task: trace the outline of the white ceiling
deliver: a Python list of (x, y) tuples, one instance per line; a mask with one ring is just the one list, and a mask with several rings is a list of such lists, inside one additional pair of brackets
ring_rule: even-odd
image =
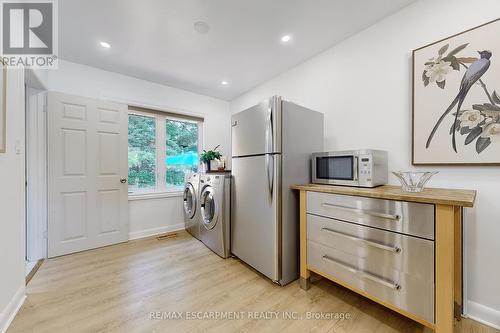
[[(60, 0), (59, 5), (59, 50), (60, 58), (215, 97), (230, 100), (263, 82), (298, 64), (416, 0)], [(198, 21), (206, 21), (210, 26), (210, 31), (206, 34), (197, 33), (192, 26)], [(294, 36), (291, 42), (284, 44), (279, 39), (284, 33)], [(98, 45), (101, 40), (113, 45), (109, 50)], [(230, 83), (226, 86), (221, 85), (222, 79)]]

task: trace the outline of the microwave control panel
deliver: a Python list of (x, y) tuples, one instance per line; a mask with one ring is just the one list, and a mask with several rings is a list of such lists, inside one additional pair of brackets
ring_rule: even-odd
[(361, 155), (357, 158), (359, 158), (359, 163), (358, 165), (359, 169), (358, 174), (359, 172), (359, 181), (361, 184), (366, 183), (371, 183), (372, 181), (372, 176), (371, 172), (372, 168), (372, 163), (373, 163), (371, 155)]

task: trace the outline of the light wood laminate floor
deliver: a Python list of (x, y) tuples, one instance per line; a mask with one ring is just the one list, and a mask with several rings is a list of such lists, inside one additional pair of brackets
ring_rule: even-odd
[[(45, 261), (27, 288), (28, 298), (11, 325), (9, 333), (22, 332), (206, 332), (431, 332), (420, 325), (324, 279), (315, 281), (311, 289), (306, 292), (300, 289), (297, 281), (285, 287), (278, 287), (236, 259), (223, 260), (214, 254), (198, 241), (182, 231), (177, 237), (159, 241), (155, 239), (140, 240), (52, 259)], [(469, 320), (463, 320), (455, 326), (457, 332), (498, 332)], [(308, 311), (319, 315), (350, 314), (350, 319), (300, 319)], [(235, 318), (223, 320), (210, 319), (202, 320), (192, 319), (197, 316), (214, 316), (221, 313)], [(165, 319), (167, 312), (180, 312), (184, 319)], [(264, 315), (273, 316), (273, 319), (252, 319)], [(283, 319), (287, 313), (296, 319)], [(152, 312), (158, 314), (152, 319)], [(189, 311), (191, 319), (186, 319)]]

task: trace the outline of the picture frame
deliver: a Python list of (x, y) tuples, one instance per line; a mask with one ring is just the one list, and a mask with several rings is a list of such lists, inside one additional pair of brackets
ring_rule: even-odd
[(1, 70), (0, 81), (0, 153), (6, 153), (6, 132), (7, 128), (6, 123), (6, 115), (7, 109), (6, 105), (7, 91), (7, 71), (6, 67), (3, 62), (0, 61)]
[(500, 18), (413, 50), (412, 57), (412, 165), (460, 165), (465, 166), (500, 165), (500, 45), (491, 37), (500, 35)]

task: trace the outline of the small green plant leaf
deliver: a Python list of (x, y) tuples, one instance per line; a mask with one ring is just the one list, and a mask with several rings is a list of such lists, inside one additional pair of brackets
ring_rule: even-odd
[(443, 81), (437, 82), (436, 83), (439, 88), (444, 89), (445, 87), (446, 82), (444, 79)]
[(222, 156), (222, 154), (216, 150), (218, 149), (220, 145), (218, 145), (212, 150), (208, 150), (210, 151), (203, 150), (203, 152), (200, 157), (200, 158), (203, 162), (208, 163), (212, 160), (216, 159), (220, 159)]

